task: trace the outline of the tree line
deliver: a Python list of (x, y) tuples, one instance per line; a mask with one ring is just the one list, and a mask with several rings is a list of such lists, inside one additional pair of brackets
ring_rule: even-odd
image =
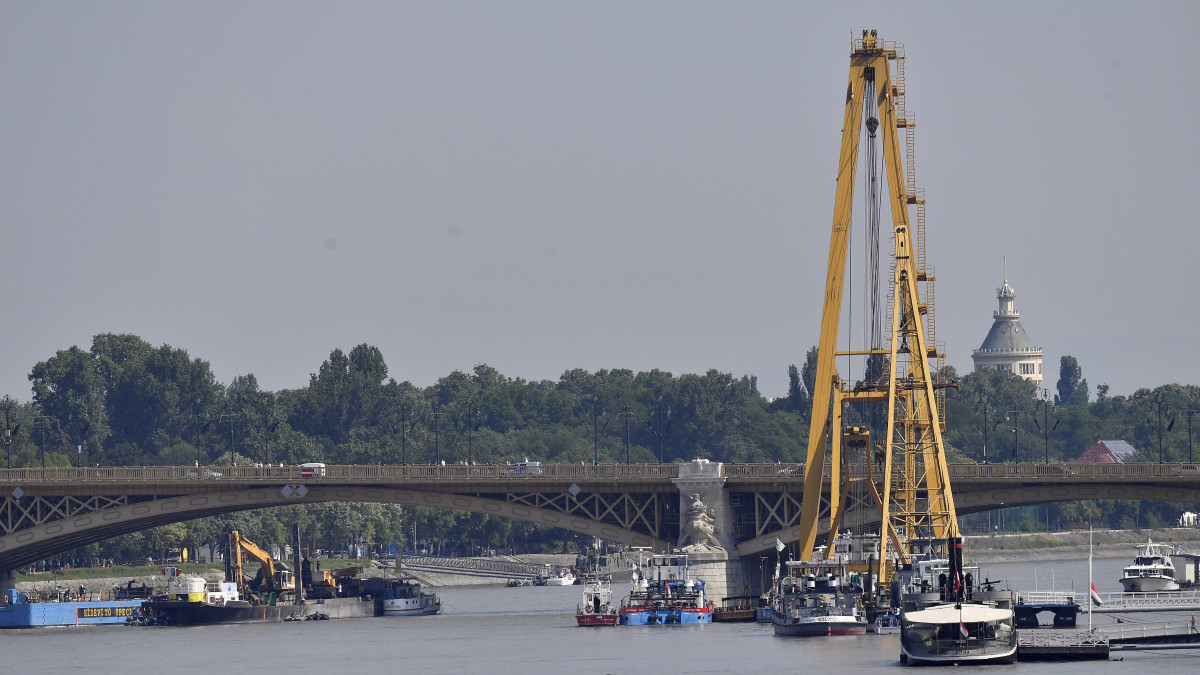
[[(571, 369), (555, 380), (532, 381), (505, 375), (487, 364), (448, 374), (426, 388), (392, 378), (380, 349), (363, 343), (346, 352), (335, 348), (300, 390), (265, 391), (252, 373), (235, 377), (229, 384), (218, 383), (208, 363), (168, 344), (156, 347), (133, 335), (95, 335), (89, 350), (74, 345), (34, 365), (30, 373), (33, 399), (23, 403), (6, 396), (2, 412), (8, 461), (15, 467), (117, 465), (210, 465), (320, 462), (346, 464), (506, 463), (528, 459), (547, 462), (674, 462), (701, 457), (720, 462), (803, 462), (806, 454), (818, 350), (809, 349), (802, 364), (788, 366), (788, 395), (771, 400), (759, 393), (755, 377), (710, 370), (703, 374)], [(960, 376), (950, 366), (938, 374), (945, 387), (946, 449), (950, 462), (1073, 461), (1099, 439), (1125, 439), (1139, 450), (1139, 461), (1157, 461), (1160, 440), (1165, 461), (1187, 461), (1190, 447), (1182, 426), (1170, 423), (1200, 406), (1200, 388), (1175, 384), (1140, 390), (1129, 396), (1108, 396), (1108, 386), (1098, 385), (1094, 401), (1076, 360), (1063, 356), (1060, 379), (1053, 394), (1010, 372), (989, 369)], [(403, 541), (425, 529), (497, 549), (518, 540), (535, 550), (562, 547), (562, 535), (478, 515), (387, 512), (387, 507), (351, 505), (355, 518), (317, 516), (333, 506), (311, 507), (306, 517), (280, 509), (166, 527), (190, 541), (208, 541), (204, 527), (236, 525), (269, 540), (286, 532), (285, 522), (307, 522), (312, 537), (345, 540), (347, 526), (378, 541)], [(1173, 508), (1093, 504), (1055, 505), (1045, 519), (1061, 523), (1107, 516), (1114, 526), (1131, 519), (1166, 519)], [(128, 535), (124, 544), (138, 549), (137, 535)], [(866, 412), (850, 410), (848, 424)]]

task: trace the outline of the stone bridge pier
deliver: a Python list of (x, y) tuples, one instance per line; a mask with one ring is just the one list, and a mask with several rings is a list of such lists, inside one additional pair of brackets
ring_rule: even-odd
[(733, 537), (734, 514), (720, 463), (714, 463), (704, 459), (696, 459), (689, 463), (680, 465), (678, 477), (671, 479), (680, 492), (680, 535), (675, 547), (686, 553), (691, 564), (690, 575), (693, 579), (704, 579), (707, 598), (719, 607), (723, 597), (743, 595), (748, 586), (751, 593), (757, 593), (758, 575), (752, 559), (744, 558), (738, 553), (737, 544)]

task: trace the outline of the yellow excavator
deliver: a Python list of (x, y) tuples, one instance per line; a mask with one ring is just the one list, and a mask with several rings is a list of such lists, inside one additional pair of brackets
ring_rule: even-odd
[[(284, 592), (295, 593), (295, 582), (293, 573), (281, 563), (273, 559), (271, 555), (243, 536), (236, 530), (230, 532), (229, 545), (229, 564), (227, 570), (232, 581), (236, 582), (243, 597), (248, 597), (252, 594), (272, 593), (277, 595)], [(248, 558), (247, 562), (257, 561), (260, 566), (258, 574), (248, 585), (244, 582), (243, 567), (244, 558)]]

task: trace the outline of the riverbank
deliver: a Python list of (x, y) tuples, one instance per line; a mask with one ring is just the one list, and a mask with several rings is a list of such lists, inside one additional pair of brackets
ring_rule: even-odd
[[(1082, 559), (1088, 557), (1088, 533), (1085, 529), (1054, 533), (992, 534), (967, 537), (966, 550), (968, 558), (978, 563), (1008, 563), (1029, 560), (1044, 561)], [(1148, 537), (1156, 543), (1181, 544), (1185, 552), (1200, 553), (1200, 528), (1162, 528), (1147, 530), (1097, 530), (1092, 533), (1094, 558), (1132, 558), (1138, 545), (1144, 544)], [(131, 580), (134, 586), (160, 586), (164, 584), (161, 573), (89, 578), (71, 578), (71, 569), (60, 574), (16, 583), (17, 589), (23, 592), (37, 591), (42, 592), (57, 588), (76, 593), (82, 584), (88, 594), (110, 593), (114, 586), (125, 587)], [(502, 585), (505, 581), (496, 577), (406, 571), (426, 586), (434, 588), (468, 586)], [(575, 562), (575, 554), (530, 554), (504, 557), (503, 559), (537, 565), (570, 566)], [(224, 578), (220, 567), (210, 567), (206, 570), (187, 570), (215, 582)], [(386, 575), (389, 570), (377, 567), (368, 569), (364, 574)], [(354, 561), (328, 561), (327, 566), (337, 563), (358, 563)]]
[[(1073, 530), (1056, 533), (997, 534), (967, 537), (966, 547), (969, 558), (980, 563), (1004, 563), (1035, 559), (1039, 561), (1081, 559), (1088, 557), (1089, 535), (1088, 530)], [(1146, 530), (1097, 530), (1092, 532), (1092, 555), (1096, 558), (1133, 558), (1136, 546), (1145, 544), (1148, 538), (1157, 543), (1181, 544), (1185, 552), (1200, 553), (1200, 528), (1162, 528)]]
[[(109, 599), (114, 587), (125, 588), (131, 581), (135, 589), (141, 586), (162, 587), (166, 585), (161, 570), (150, 571), (146, 568), (137, 568), (122, 576), (95, 576), (104, 572), (102, 568), (83, 568), (79, 570), (65, 569), (53, 574), (23, 575), (15, 585), (18, 590), (25, 593), (36, 591), (43, 596), (52, 596), (69, 590), (72, 595), (78, 594), (81, 585), (90, 597)], [(404, 570), (427, 587), (442, 587), (504, 585), (507, 580), (493, 576), (477, 576), (466, 574), (445, 574)], [(575, 564), (576, 554), (529, 554), (501, 557), (501, 559), (542, 566), (548, 564), (554, 567), (569, 567)], [(368, 567), (361, 576), (386, 576), (392, 571), (369, 561), (343, 560), (321, 560), (325, 570), (336, 566), (363, 565)], [(222, 566), (199, 566), (187, 565), (184, 574), (203, 576), (208, 582), (218, 582), (225, 578)], [(72, 572), (86, 572), (86, 577), (73, 576)], [(120, 567), (107, 569), (115, 573), (121, 571)], [(256, 565), (251, 565), (251, 569), (257, 569)]]

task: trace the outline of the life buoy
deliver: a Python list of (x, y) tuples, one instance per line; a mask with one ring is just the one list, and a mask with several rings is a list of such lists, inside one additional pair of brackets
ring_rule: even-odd
[(583, 609), (583, 613), (586, 614), (591, 614), (592, 612), (592, 608), (589, 604), (589, 606), (585, 606)]
[(606, 603), (601, 606), (601, 611), (605, 613), (609, 612), (611, 608), (609, 604)]

